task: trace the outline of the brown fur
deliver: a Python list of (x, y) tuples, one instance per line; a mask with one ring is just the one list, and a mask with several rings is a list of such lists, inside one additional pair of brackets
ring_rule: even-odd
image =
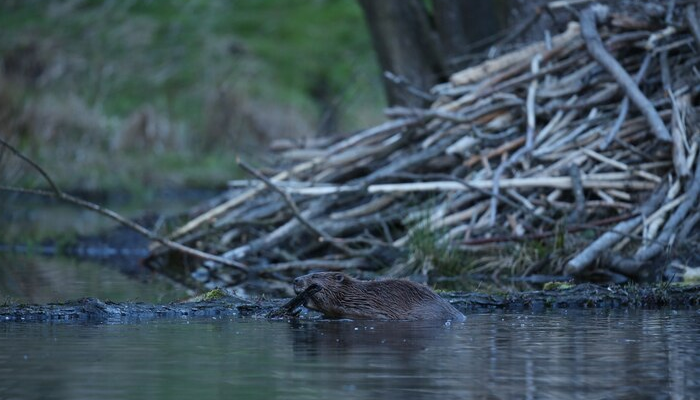
[(306, 307), (323, 313), (326, 317), (371, 320), (444, 320), (465, 321), (464, 315), (444, 299), (424, 285), (405, 280), (390, 279), (373, 281), (361, 281), (342, 273), (330, 272), (308, 274), (294, 279), (294, 291), (299, 294), (312, 284), (318, 284), (322, 289), (311, 296), (307, 302)]

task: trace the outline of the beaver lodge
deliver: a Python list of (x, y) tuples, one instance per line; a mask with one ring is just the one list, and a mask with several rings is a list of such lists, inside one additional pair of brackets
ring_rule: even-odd
[(541, 276), (611, 281), (658, 279), (663, 275), (680, 277), (697, 263), (700, 178), (698, 105), (700, 29), (694, 2), (676, 1), (665, 7), (649, 3), (626, 6), (620, 10), (583, 2), (552, 2), (546, 7), (555, 11), (563, 29), (543, 36), (546, 40), (521, 46), (461, 71), (431, 90), (436, 99), (428, 109), (387, 108), (385, 122), (349, 135), (275, 144), (277, 165), (257, 169), (240, 160), (249, 179), (231, 181), (227, 192), (196, 208), (166, 235), (170, 239), (231, 261), (227, 265), (183, 256), (167, 247), (153, 244), (149, 264), (183, 279), (212, 287), (235, 285), (248, 276), (288, 279), (310, 270), (348, 270), (365, 275), (405, 276), (419, 274), (532, 279)]

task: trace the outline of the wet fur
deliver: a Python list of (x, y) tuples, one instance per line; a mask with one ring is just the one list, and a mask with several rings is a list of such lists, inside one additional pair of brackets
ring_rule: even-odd
[(337, 318), (386, 320), (450, 320), (461, 321), (465, 319), (464, 315), (445, 300), (424, 285), (405, 280), (390, 279), (373, 281), (361, 281), (341, 273), (328, 272), (305, 275), (295, 280), (295, 292), (300, 293), (312, 284), (318, 284), (321, 289), (307, 300), (306, 307), (322, 312), (326, 317)]

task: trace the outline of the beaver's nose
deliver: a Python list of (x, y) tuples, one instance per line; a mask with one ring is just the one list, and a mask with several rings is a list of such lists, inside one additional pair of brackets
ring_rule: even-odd
[(302, 282), (301, 278), (295, 278), (293, 282), (295, 286), (299, 286), (303, 283)]

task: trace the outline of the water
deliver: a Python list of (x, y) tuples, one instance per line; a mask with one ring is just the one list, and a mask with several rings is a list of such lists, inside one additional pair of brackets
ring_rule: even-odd
[[(307, 321), (295, 323), (246, 319), (153, 321), (136, 324), (53, 324), (0, 322), (0, 399), (177, 399), (222, 398), (245, 399), (445, 399), (484, 398), (503, 399), (700, 398), (700, 312), (686, 311), (575, 311), (538, 314), (471, 314), (464, 324), (350, 322)], [(165, 302), (186, 296), (186, 292), (133, 264), (121, 269), (91, 261), (57, 257), (26, 256), (0, 253), (0, 302), (45, 303), (91, 296), (114, 301)], [(2, 242), (21, 242), (26, 238), (61, 237), (95, 233), (115, 224), (89, 212), (59, 205), (55, 209), (15, 203), (0, 216)], [(129, 270), (131, 277), (118, 271)]]
[(203, 320), (153, 321), (149, 323), (114, 325), (84, 325), (21, 323), (0, 323), (0, 399), (127, 399), (177, 399), (220, 398), (249, 399), (408, 399), (439, 398), (550, 399), (655, 398), (690, 399), (700, 397), (700, 317), (698, 310), (668, 311), (590, 311), (531, 314), (471, 314), (466, 323), (447, 326), (432, 323), (327, 321)]
[[(133, 269), (131, 276), (119, 272), (124, 269), (91, 260), (82, 260), (66, 257), (43, 257), (35, 255), (0, 254), (0, 304), (6, 302), (38, 304), (74, 300), (85, 297), (96, 297), (102, 300), (121, 301), (135, 301), (164, 303), (188, 297), (188, 292), (184, 288), (169, 281), (144, 267)], [(138, 265), (137, 261), (131, 260), (134, 264)]]
[[(144, 267), (139, 261), (147, 254), (148, 242), (138, 234), (114, 236), (114, 229), (121, 227), (118, 223), (95, 212), (56, 200), (24, 195), (20, 196), (0, 191), (0, 302), (33, 303), (59, 302), (88, 297), (97, 297), (103, 300), (156, 302), (161, 303), (183, 298), (193, 294), (180, 286)], [(129, 219), (144, 215), (146, 210), (155, 210), (164, 215), (174, 214), (188, 209), (197, 203), (215, 194), (212, 190), (155, 190), (140, 197), (116, 193), (93, 200), (118, 212)], [(119, 251), (122, 255), (109, 257), (102, 253), (98, 257), (78, 259), (64, 256), (41, 257), (41, 251), (58, 252), (63, 245), (74, 244), (78, 236), (89, 236), (107, 232), (115, 243), (101, 243), (98, 239), (88, 242), (78, 241), (78, 245), (99, 250), (104, 247)], [(39, 243), (48, 240), (51, 245), (44, 246)]]

